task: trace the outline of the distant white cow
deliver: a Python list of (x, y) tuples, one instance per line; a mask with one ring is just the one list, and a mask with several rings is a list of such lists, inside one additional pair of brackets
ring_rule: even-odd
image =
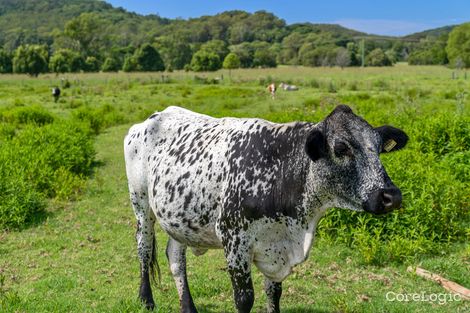
[(276, 98), (275, 97), (276, 87), (275, 83), (271, 83), (271, 84), (267, 86), (267, 89), (268, 91), (271, 95), (272, 99)]
[(280, 82), (279, 88), (280, 88), (286, 91), (297, 91), (299, 88), (297, 86), (293, 85), (289, 85), (282, 82), (281, 84)]

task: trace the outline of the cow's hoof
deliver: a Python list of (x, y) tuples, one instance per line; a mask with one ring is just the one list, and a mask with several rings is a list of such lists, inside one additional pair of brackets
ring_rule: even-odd
[(194, 305), (192, 301), (191, 302), (190, 304), (182, 305), (180, 311), (182, 313), (198, 313), (198, 312)]
[(150, 311), (153, 311), (155, 308), (155, 304), (152, 300), (152, 302), (145, 302), (145, 308)]
[(152, 311), (155, 309), (155, 304), (153, 299), (151, 298), (149, 299), (141, 298), (141, 302), (142, 304), (147, 310)]

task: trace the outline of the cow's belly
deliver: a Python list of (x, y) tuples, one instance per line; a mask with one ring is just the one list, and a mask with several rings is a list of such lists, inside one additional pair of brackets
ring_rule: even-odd
[[(200, 249), (206, 249), (221, 248), (222, 244), (216, 234), (215, 225), (219, 211), (215, 202), (208, 201), (204, 202), (203, 199), (194, 196), (194, 206), (190, 206), (184, 205), (185, 197), (179, 199), (175, 199), (173, 203), (168, 203), (166, 196), (154, 199), (152, 208), (162, 229), (171, 237), (181, 243), (193, 248)], [(203, 205), (205, 209), (201, 209)]]
[(255, 232), (263, 235), (257, 235), (253, 245), (253, 262), (264, 275), (271, 280), (277, 282), (283, 281), (292, 271), (293, 267), (305, 261), (313, 243), (315, 230), (318, 220), (313, 221), (307, 225), (300, 225), (294, 219), (286, 218), (285, 221), (276, 222), (260, 220), (253, 225), (255, 229), (258, 228)]
[(194, 227), (189, 227), (182, 224), (177, 226), (174, 224), (179, 222), (171, 222), (167, 220), (159, 220), (159, 223), (163, 230), (170, 236), (177, 241), (197, 250), (201, 250), (222, 248), (222, 243), (216, 235), (214, 226), (210, 224), (204, 226), (195, 230)]

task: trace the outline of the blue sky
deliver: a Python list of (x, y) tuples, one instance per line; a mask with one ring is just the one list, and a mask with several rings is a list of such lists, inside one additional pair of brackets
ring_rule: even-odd
[(391, 0), (387, 1), (375, 0), (323, 0), (319, 1), (311, 0), (283, 1), (269, 0), (245, 0), (241, 1), (219, 0), (172, 0), (159, 1), (155, 0), (106, 0), (107, 2), (141, 14), (157, 14), (162, 17), (173, 18), (181, 18), (198, 17), (204, 15), (213, 15), (228, 10), (238, 9), (253, 12), (260, 10), (265, 10), (273, 13), (290, 24), (298, 22), (327, 23), (336, 23), (356, 30), (383, 35), (404, 35), (428, 29), (470, 21), (470, 0)]

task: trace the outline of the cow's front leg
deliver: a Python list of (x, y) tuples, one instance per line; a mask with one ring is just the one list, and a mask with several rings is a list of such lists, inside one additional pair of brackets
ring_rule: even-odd
[(267, 297), (267, 312), (270, 313), (280, 313), (280, 300), (282, 293), (282, 283), (280, 282), (274, 282), (270, 280), (267, 278), (265, 278), (265, 283), (264, 287)]
[(181, 244), (174, 239), (170, 238), (167, 245), (166, 252), (172, 274), (175, 281), (179, 296), (180, 305), (180, 309), (182, 313), (197, 313), (190, 291), (189, 286), (187, 281), (186, 266), (186, 246)]
[(234, 236), (226, 246), (225, 251), (228, 271), (231, 276), (231, 279), (235, 304), (239, 313), (248, 313), (250, 312), (254, 302), (254, 293), (251, 275), (251, 253), (249, 248), (245, 244), (244, 240)]

